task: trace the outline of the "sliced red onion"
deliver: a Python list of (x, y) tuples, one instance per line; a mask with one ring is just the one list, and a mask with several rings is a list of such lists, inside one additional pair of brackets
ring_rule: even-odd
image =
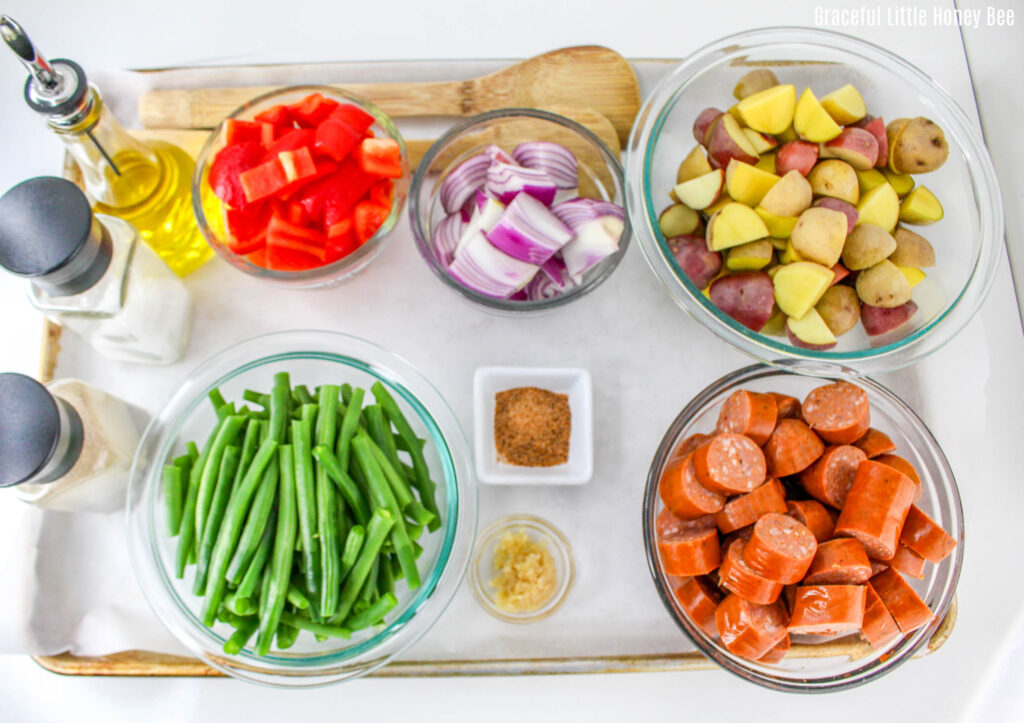
[(449, 271), (454, 278), (468, 288), (484, 295), (496, 298), (507, 298), (526, 286), (538, 271), (538, 266), (515, 259), (493, 246), (479, 230), (468, 241), (449, 267)]
[(560, 204), (564, 202), (578, 198), (578, 189), (574, 187), (575, 188), (562, 189), (558, 189), (552, 202), (552, 206)]
[(487, 170), (491, 164), (491, 160), (486, 154), (479, 154), (469, 158), (453, 170), (445, 179), (441, 187), (440, 198), (443, 207), (446, 213), (452, 213), (462, 207), (473, 195), (475, 190), (486, 182)]
[(494, 144), (489, 144), (482, 153), (488, 157), (492, 161), (498, 161), (512, 165), (516, 165), (516, 161), (508, 153), (498, 146)]
[(512, 301), (523, 301), (528, 300), (528, 296), (525, 288), (516, 292), (508, 298)]
[(524, 290), (527, 300), (538, 300), (549, 299), (558, 296), (563, 293), (564, 289), (562, 286), (557, 284), (544, 274), (538, 273), (534, 277), (527, 285)]
[(557, 143), (546, 141), (522, 142), (513, 150), (512, 158), (523, 167), (544, 171), (552, 180), (558, 189), (575, 189), (578, 184), (577, 160), (573, 153), (563, 146)]
[(573, 232), (555, 216), (543, 203), (527, 193), (519, 193), (506, 208), (499, 221), (487, 235), (488, 240), (495, 246), (514, 258), (534, 264), (542, 264), (573, 238)]
[(499, 201), (488, 197), (484, 205), (480, 208), (478, 213), (480, 230), (487, 234), (491, 232), (499, 223), (506, 211), (506, 206)]
[(517, 194), (526, 193), (540, 201), (547, 207), (551, 204), (557, 190), (555, 183), (544, 171), (526, 168), (495, 160), (486, 171), (485, 192), (508, 205)]
[(442, 262), (445, 266), (449, 265), (454, 258), (455, 252), (466, 223), (461, 212), (457, 212), (449, 215), (440, 221), (435, 229), (433, 240), (435, 247)]
[(574, 285), (574, 284), (566, 269), (565, 264), (560, 255), (556, 254), (549, 258), (545, 263), (541, 265), (541, 274), (545, 275), (550, 281), (562, 289), (568, 288)]
[(583, 273), (618, 250), (620, 239), (625, 227), (625, 210), (611, 202), (580, 198), (559, 204), (551, 209), (556, 216), (572, 229), (575, 237), (561, 249), (561, 256), (571, 277), (575, 280), (579, 280)]

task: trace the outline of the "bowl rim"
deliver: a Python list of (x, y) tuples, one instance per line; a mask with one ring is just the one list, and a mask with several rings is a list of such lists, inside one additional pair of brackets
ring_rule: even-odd
[[(466, 437), (449, 405), (432, 383), (400, 356), (362, 338), (338, 332), (317, 330), (293, 330), (260, 335), (223, 349), (189, 372), (184, 382), (168, 396), (143, 433), (130, 472), (126, 518), (129, 541), (129, 556), (135, 578), (150, 608), (169, 632), (208, 664), (232, 676), (269, 685), (307, 685), (300, 676), (335, 676), (327, 680), (317, 679), (311, 685), (328, 684), (371, 672), (402, 652), (428, 632), (452, 600), (465, 573), (477, 523), (477, 494)], [(226, 638), (200, 623), (191, 607), (195, 607), (195, 595), (186, 601), (174, 589), (160, 549), (162, 531), (158, 519), (162, 509), (157, 487), (163, 462), (169, 459), (183, 424), (202, 406), (209, 390), (253, 369), (287, 359), (322, 360), (353, 368), (379, 380), (414, 411), (436, 444), (447, 491), (447, 507), (436, 559), (398, 617), (366, 639), (326, 653), (254, 655), (249, 646), (233, 657), (219, 652)], [(430, 603), (432, 618), (423, 629), (409, 628), (409, 623)], [(389, 641), (402, 641), (381, 657), (358, 661)], [(293, 341), (314, 348), (264, 349), (268, 342), (286, 347)], [(404, 631), (412, 632), (410, 638), (400, 639)], [(442, 591), (442, 582), (450, 588)]]
[[(197, 155), (191, 183), (191, 201), (198, 228), (214, 252), (232, 266), (252, 276), (291, 287), (320, 285), (329, 279), (344, 278), (361, 270), (382, 252), (404, 209), (411, 174), (408, 151), (404, 138), (394, 122), (382, 109), (366, 98), (337, 87), (313, 84), (300, 84), (275, 89), (254, 97), (231, 112), (210, 132)], [(353, 252), (334, 262), (312, 269), (285, 271), (262, 268), (230, 250), (212, 229), (203, 206), (203, 188), (208, 185), (204, 177), (223, 136), (223, 129), (228, 120), (239, 118), (264, 103), (295, 93), (319, 93), (334, 100), (340, 100), (356, 106), (373, 116), (375, 123), (399, 144), (403, 171), (401, 179), (393, 179), (395, 186), (394, 199), (388, 216), (373, 236)]]
[[(893, 370), (913, 363), (944, 346), (971, 320), (991, 290), (998, 267), (1004, 230), (1002, 200), (997, 177), (984, 141), (965, 112), (943, 87), (914, 65), (885, 48), (841, 32), (815, 28), (778, 26), (739, 32), (708, 43), (687, 56), (648, 96), (631, 131), (627, 157), (627, 209), (646, 262), (676, 303), (716, 335), (761, 362), (785, 367), (801, 373), (850, 376)], [(854, 55), (891, 71), (907, 74), (944, 116), (944, 130), (955, 140), (967, 163), (970, 183), (978, 211), (978, 251), (969, 277), (954, 299), (928, 323), (899, 340), (879, 346), (850, 351), (803, 349), (743, 326), (721, 311), (693, 285), (672, 256), (660, 231), (649, 180), (656, 146), (669, 113), (680, 100), (684, 85), (698, 73), (744, 51), (788, 44), (814, 45), (848, 55)], [(979, 188), (987, 192), (987, 198), (979, 195)]]
[(558, 308), (595, 290), (614, 272), (628, 249), (633, 234), (628, 212), (626, 213), (618, 250), (599, 264), (600, 268), (582, 283), (563, 293), (547, 299), (514, 301), (485, 296), (458, 283), (437, 260), (432, 251), (432, 237), (424, 223), (424, 211), (428, 219), (432, 208), (421, 209), (420, 196), (435, 159), (452, 142), (475, 127), (494, 121), (523, 117), (533, 118), (557, 124), (576, 133), (594, 146), (612, 173), (613, 184), (622, 197), (625, 209), (626, 187), (623, 166), (619, 159), (597, 135), (584, 126), (569, 118), (543, 109), (520, 107), (508, 107), (485, 112), (464, 119), (455, 124), (431, 145), (414, 172), (409, 193), (410, 223), (417, 248), (430, 269), (443, 283), (460, 294), (464, 298), (481, 305), (494, 313), (516, 315), (525, 312), (545, 311)]
[[(949, 505), (959, 533), (947, 581), (929, 624), (907, 634), (889, 650), (881, 662), (874, 658), (866, 659), (874, 667), (815, 678), (785, 678), (763, 673), (750, 666), (757, 661), (745, 661), (729, 653), (697, 629), (688, 616), (677, 614), (672, 592), (661, 571), (653, 520), (660, 498), (658, 491), (661, 470), (668, 460), (674, 445), (693, 418), (716, 397), (729, 388), (768, 377), (799, 376), (812, 383), (813, 378), (786, 369), (764, 364), (754, 364), (731, 372), (714, 381), (698, 393), (671, 422), (657, 449), (646, 478), (641, 512), (645, 554), (649, 571), (657, 593), (670, 617), (701, 653), (727, 671), (745, 680), (773, 690), (802, 693), (825, 693), (853, 688), (870, 682), (890, 672), (912, 658), (931, 638), (941, 625), (953, 602), (962, 568), (964, 541), (964, 518), (961, 498), (955, 476), (941, 447), (929, 428), (913, 409), (887, 387), (869, 377), (860, 377), (854, 382), (893, 405), (920, 434), (925, 443), (927, 453), (935, 459), (940, 475), (949, 488)], [(844, 381), (841, 377), (818, 381)]]

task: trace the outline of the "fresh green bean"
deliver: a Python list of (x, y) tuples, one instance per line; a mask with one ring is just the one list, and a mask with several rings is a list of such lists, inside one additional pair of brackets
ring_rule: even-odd
[[(340, 589), (337, 517), (337, 501), (334, 486), (323, 464), (317, 460), (314, 465), (317, 521), (320, 550), (320, 606), (322, 615), (327, 618), (334, 614)], [(329, 450), (334, 446), (337, 429), (337, 413), (340, 389), (337, 385), (324, 384), (319, 389), (316, 429), (316, 444)]]
[(297, 385), (292, 391), (293, 398), (301, 405), (315, 404), (315, 400), (305, 385)]
[(344, 405), (349, 406), (351, 400), (355, 391), (351, 384), (347, 383), (343, 383), (341, 387), (341, 391), (342, 399)]
[(228, 417), (237, 414), (234, 403), (229, 403), (216, 408), (216, 415), (219, 421), (223, 421)]
[(377, 584), (378, 594), (383, 595), (390, 593), (394, 593), (395, 588), (392, 570), (390, 563), (390, 556), (379, 556), (380, 563), (379, 567)]
[(218, 611), (217, 620), (225, 623), (235, 628), (242, 626), (246, 621), (249, 616), (244, 616), (231, 612), (226, 606), (222, 606)]
[(240, 457), (240, 447), (228, 444), (223, 453), (217, 480), (206, 525), (200, 543), (197, 566), (193, 587), (194, 594), (201, 596), (206, 592), (207, 576), (216, 539), (224, 513), (227, 507)]
[(200, 454), (198, 447), (194, 441), (189, 441), (186, 445), (187, 455), (190, 457), (191, 461), (190, 467), (198, 458)]
[(309, 608), (309, 600), (301, 590), (293, 583), (291, 583), (288, 588), (286, 594), (286, 601), (302, 611)]
[(385, 477), (371, 450), (372, 441), (364, 434), (353, 439), (353, 451), (369, 482), (371, 494), (375, 506), (388, 509), (396, 521), (391, 530), (391, 539), (405, 575), (405, 579), (410, 590), (419, 587), (420, 579), (408, 534), (395, 498)]
[[(335, 452), (340, 469), (345, 470), (349, 469), (350, 455), (350, 443), (359, 425), (363, 400), (366, 392), (360, 388), (353, 389), (349, 386), (350, 392), (349, 397), (345, 399), (346, 408), (336, 445)], [(344, 395), (345, 385), (342, 387)]]
[(268, 522), (276, 496), (279, 477), (279, 464), (270, 464), (263, 473), (260, 485), (254, 497), (242, 532), (225, 574), (229, 583), (238, 584), (245, 572), (249, 562), (256, 551)]
[(261, 442), (265, 431), (266, 425), (259, 420), (250, 418), (246, 425), (241, 449), (241, 453), (238, 468), (232, 484), (232, 489), (236, 488), (250, 465), (254, 456), (259, 443)]
[(269, 591), (272, 580), (270, 576), (264, 574), (261, 584), (257, 615), (261, 619), (266, 613), (270, 600), (270, 595)]
[(243, 391), (243, 399), (248, 402), (256, 404), (268, 409), (270, 402), (270, 395), (255, 390), (247, 389)]
[(412, 492), (405, 478), (391, 462), (377, 444), (373, 443), (370, 448), (374, 455), (391, 488), (400, 509), (419, 525), (428, 525), (435, 520), (435, 515), (425, 508), (413, 497)]
[(236, 592), (231, 592), (225, 596), (223, 605), (228, 610), (238, 615), (245, 616), (254, 614), (257, 609), (250, 598), (237, 596)]
[(208, 397), (212, 404), (215, 412), (222, 407), (226, 405), (226, 401), (218, 388), (215, 388), (208, 392)]
[(330, 451), (328, 446), (318, 446), (312, 450), (312, 455), (323, 468), (329, 478), (334, 481), (346, 503), (353, 512), (357, 521), (361, 524), (365, 524), (370, 514), (367, 504), (362, 492), (349, 475), (344, 472), (337, 459)]
[(361, 525), (356, 524), (351, 528), (346, 539), (341, 565), (342, 571), (341, 577), (344, 578), (355, 564), (365, 539), (365, 528)]
[(396, 581), (404, 579), (404, 573), (401, 568), (400, 563), (396, 555), (390, 554), (388, 557), (390, 564), (393, 579)]
[[(409, 452), (410, 449), (404, 438), (398, 434), (394, 434), (392, 435), (396, 448), (400, 451)], [(417, 438), (416, 441), (420, 450), (424, 449), (426, 444), (426, 440), (421, 438)]]
[(318, 589), (316, 581), (317, 565), (316, 557), (317, 545), (314, 537), (316, 533), (315, 492), (313, 467), (306, 427), (302, 421), (291, 421), (296, 494), (298, 514), (299, 530), (302, 540), (302, 565), (308, 592), (315, 595)]
[(254, 594), (261, 582), (265, 567), (271, 551), (276, 530), (277, 509), (273, 510), (256, 552), (251, 561), (235, 592), (241, 597), (250, 597)]
[(172, 537), (178, 535), (181, 525), (182, 513), (184, 502), (184, 473), (181, 467), (175, 464), (165, 465), (163, 472), (163, 478), (164, 496), (167, 513), (166, 519), (169, 532)]
[(285, 650), (293, 646), (300, 630), (293, 626), (285, 624), (279, 624), (276, 637), (277, 648), (280, 650)]
[(267, 573), (263, 576), (270, 579), (267, 602), (261, 615), (257, 643), (257, 652), (261, 655), (266, 655), (277, 631), (286, 600), (294, 554), (294, 544), (297, 528), (297, 509), (293, 453), (293, 446), (283, 445), (279, 451), (280, 480), (278, 499), (278, 516), (272, 558)]
[(425, 549), (417, 542), (411, 542), (413, 550), (414, 558), (418, 560), (421, 556)]
[(244, 523), (245, 515), (265, 471), (272, 462), (276, 462), (278, 443), (271, 439), (266, 439), (260, 446), (249, 468), (240, 483), (228, 506), (219, 529), (209, 568), (209, 580), (211, 584), (207, 586), (202, 618), (205, 624), (211, 625), (227, 584), (225, 573)]
[(179, 545), (176, 551), (176, 577), (180, 579), (184, 576), (184, 569), (195, 553), (196, 511), (201, 475), (203, 469), (219, 433), (225, 422), (226, 418), (219, 418), (218, 422), (204, 444), (202, 451), (190, 470), (190, 479), (185, 504), (182, 515), (182, 523), (180, 529)]
[(321, 636), (349, 639), (352, 632), (345, 628), (337, 626), (313, 622), (302, 617), (286, 611), (283, 611), (280, 617), (281, 623), (305, 630)]
[(201, 543), (204, 537), (205, 528), (216, 485), (224, 451), (241, 430), (246, 420), (245, 416), (237, 415), (228, 416), (218, 432), (209, 456), (202, 471), (195, 512), (196, 522), (196, 540)]
[(339, 598), (338, 610), (330, 621), (335, 624), (343, 622), (351, 610), (366, 579), (369, 575), (374, 562), (378, 558), (381, 545), (396, 523), (396, 519), (388, 509), (380, 507), (375, 510), (368, 523), (365, 542), (354, 565), (347, 576)]
[(408, 534), (410, 541), (418, 541), (422, 535), (424, 529), (424, 525), (412, 523), (414, 524), (406, 524)]
[(396, 597), (392, 591), (388, 591), (381, 595), (381, 597), (362, 612), (358, 614), (350, 615), (345, 622), (345, 627), (354, 632), (360, 630), (370, 627), (383, 619), (386, 614), (396, 607), (398, 602)]
[(415, 474), (414, 483), (419, 493), (421, 502), (425, 508), (435, 515), (435, 520), (428, 525), (428, 529), (433, 532), (440, 527), (440, 517), (434, 494), (434, 484), (430, 478), (429, 470), (422, 452), (418, 445), (418, 439), (396, 402), (378, 380), (371, 387), (374, 397), (401, 437), (405, 439), (409, 454), (412, 460)]
[(236, 655), (241, 652), (258, 628), (258, 620), (255, 616), (250, 618), (245, 618), (244, 622), (239, 626), (223, 645), (224, 652), (229, 655)]
[(380, 569), (380, 565), (382, 556), (378, 555), (373, 561), (370, 572), (359, 593), (358, 600), (368, 603), (372, 603), (376, 598), (378, 594), (377, 585)]

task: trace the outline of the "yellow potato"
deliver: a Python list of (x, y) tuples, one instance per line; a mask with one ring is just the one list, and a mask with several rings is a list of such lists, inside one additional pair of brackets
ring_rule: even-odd
[(901, 198), (906, 195), (914, 188), (915, 182), (911, 175), (896, 173), (888, 168), (883, 168), (882, 172), (885, 178)]
[(890, 149), (890, 168), (897, 173), (924, 173), (934, 171), (943, 165), (948, 158), (949, 148), (942, 129), (931, 120), (921, 117), (914, 117), (904, 126)]
[(834, 274), (830, 269), (813, 262), (801, 261), (778, 267), (772, 278), (775, 292), (776, 303), (787, 316), (800, 318), (819, 301), (833, 280)]
[(771, 316), (759, 333), (775, 336), (784, 336), (785, 332), (787, 316), (776, 305)]
[(787, 329), (798, 339), (802, 342), (813, 347), (830, 347), (838, 341), (816, 309), (812, 307), (800, 318), (791, 317), (787, 319)]
[(788, 239), (798, 220), (796, 216), (788, 217), (782, 216), (772, 213), (761, 207), (755, 207), (755, 212), (761, 217), (769, 231), (769, 235), (774, 239)]
[(896, 241), (885, 229), (870, 223), (856, 225), (846, 239), (842, 252), (842, 260), (845, 267), (852, 271), (866, 269), (889, 257), (897, 247)]
[(858, 295), (863, 302), (870, 305), (885, 308), (894, 308), (902, 305), (911, 300), (912, 290), (910, 283), (896, 265), (886, 259), (868, 269), (863, 270), (858, 274), (855, 286)]
[(797, 103), (792, 117), (793, 127), (799, 136), (813, 143), (823, 143), (839, 135), (842, 131), (842, 127), (835, 122), (817, 99), (810, 88), (806, 88)]
[(681, 163), (677, 171), (676, 182), (678, 184), (709, 173), (713, 170), (706, 156), (702, 146), (696, 145)]
[(854, 205), (858, 203), (860, 196), (859, 184), (856, 172), (848, 163), (834, 159), (827, 159), (816, 164), (807, 177), (814, 194), (820, 196), (828, 196), (840, 199)]
[(726, 188), (729, 195), (737, 201), (753, 207), (759, 204), (764, 196), (780, 181), (779, 177), (748, 164), (732, 159), (729, 163), (726, 170)]
[(896, 171), (893, 167), (893, 155), (896, 143), (900, 135), (912, 119), (908, 118), (898, 118), (889, 122), (886, 127), (886, 131), (888, 147), (888, 155), (886, 164), (890, 169)]
[(827, 267), (832, 267), (837, 263), (843, 251), (847, 222), (845, 214), (825, 207), (813, 207), (804, 211), (800, 216), (792, 232), (790, 240), (799, 256)]
[(773, 135), (785, 131), (794, 121), (794, 114), (797, 103), (795, 88), (791, 85), (777, 85), (746, 97), (737, 103), (737, 110), (743, 122), (750, 128), (759, 132)]
[(934, 248), (929, 241), (922, 236), (901, 226), (896, 229), (893, 235), (896, 247), (888, 259), (898, 266), (905, 267), (928, 268), (935, 266), (936, 260)]
[(731, 271), (760, 270), (768, 265), (772, 260), (774, 248), (769, 240), (762, 239), (730, 248), (726, 254), (725, 267)]
[(822, 106), (836, 123), (845, 126), (860, 120), (866, 115), (866, 108), (864, 100), (859, 91), (851, 84), (847, 84), (822, 97), (820, 102)]
[(837, 337), (843, 335), (856, 325), (860, 317), (860, 301), (856, 291), (851, 287), (840, 284), (828, 287), (815, 308), (831, 332)]
[(763, 220), (749, 207), (740, 203), (733, 202), (727, 204), (708, 221), (707, 239), (709, 249), (713, 251), (719, 251), (767, 237), (768, 230)]
[(900, 221), (917, 225), (928, 225), (943, 219), (944, 211), (940, 202), (926, 186), (918, 186), (905, 197), (901, 203), (898, 216)]
[(926, 278), (926, 274), (920, 268), (898, 266), (897, 267), (911, 285), (911, 288), (915, 287)]
[(812, 199), (812, 187), (800, 172), (794, 169), (787, 173), (764, 194), (758, 205), (773, 214), (785, 217), (796, 217), (811, 205)]
[(700, 213), (682, 204), (674, 204), (664, 210), (660, 215), (658, 221), (660, 230), (666, 238), (697, 233), (701, 223)]
[(772, 174), (776, 174), (776, 154), (773, 152), (762, 154), (755, 165), (755, 167)]
[(754, 94), (775, 86), (779, 85), (779, 81), (774, 72), (769, 69), (762, 69), (758, 68), (748, 72), (740, 78), (733, 90), (733, 95), (737, 100), (741, 100)]
[(890, 184), (886, 183), (870, 190), (861, 200), (857, 207), (858, 213), (858, 224), (870, 223), (879, 226), (887, 231), (891, 231), (896, 225), (900, 212), (900, 202), (897, 194)]
[(888, 182), (886, 176), (878, 169), (870, 169), (863, 171), (857, 171), (860, 195), (863, 196), (871, 190), (878, 186)]

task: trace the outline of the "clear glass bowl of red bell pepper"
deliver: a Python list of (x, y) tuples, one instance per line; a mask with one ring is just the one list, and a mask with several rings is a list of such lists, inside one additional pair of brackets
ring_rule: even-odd
[(193, 206), (201, 231), (216, 253), (236, 268), (255, 276), (296, 287), (313, 287), (335, 284), (359, 272), (376, 258), (400, 216), (408, 194), (409, 162), (405, 144), (393, 121), (371, 102), (335, 88), (319, 86), (294, 86), (260, 96), (234, 111), (214, 130), (200, 152), (193, 181)]

